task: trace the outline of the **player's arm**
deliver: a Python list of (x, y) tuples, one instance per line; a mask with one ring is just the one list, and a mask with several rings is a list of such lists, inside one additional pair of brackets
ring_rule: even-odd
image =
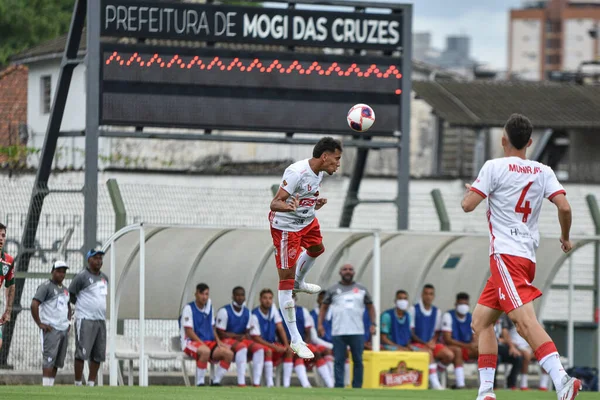
[(297, 194), (293, 197), (290, 202), (287, 201), (291, 194), (284, 189), (280, 187), (278, 191), (273, 199), (270, 205), (271, 211), (280, 212), (294, 212), (298, 206), (299, 202), (299, 195)]
[(280, 340), (283, 345), (287, 348), (289, 345), (285, 331), (282, 323), (277, 323), (276, 326), (276, 331)]
[(221, 339), (230, 338), (234, 339), (239, 340), (243, 339), (245, 335), (243, 334), (237, 334), (223, 330), (224, 329), (217, 328), (217, 331)]
[(329, 303), (325, 303), (325, 300), (321, 305), (321, 307), (319, 313), (317, 327), (318, 333), (321, 337), (325, 335), (325, 329), (323, 325), (324, 321), (330, 305)]
[(451, 346), (455, 346), (463, 348), (468, 348), (472, 344), (459, 341), (452, 338), (452, 332), (446, 331), (444, 331), (443, 334), (444, 341), (446, 345)]
[(563, 194), (558, 194), (551, 198), (552, 203), (554, 203), (558, 210), (558, 218), (561, 229), (561, 240), (563, 252), (567, 252), (571, 250), (572, 246), (570, 242), (570, 230), (572, 222), (572, 213), (570, 205), (565, 195)]
[(480, 191), (475, 191), (470, 184), (465, 184), (466, 189), (467, 189), (461, 204), (463, 211), (467, 213), (475, 210), (476, 208), (485, 198)]
[(419, 344), (427, 345), (427, 343), (421, 339), (416, 335), (415, 330), (413, 327), (411, 330), (411, 340), (416, 343), (421, 343)]
[(31, 314), (35, 322), (39, 328), (45, 332), (49, 332), (53, 329), (51, 327), (47, 325), (42, 323), (39, 316), (39, 305), (42, 303), (38, 300), (33, 298), (31, 305)]
[(6, 298), (7, 296), (5, 311), (0, 320), (0, 324), (8, 323), (11, 319), (11, 315), (14, 301), (15, 293), (14, 265), (11, 265), (11, 270), (8, 274), (7, 278), (5, 282), (6, 292)]
[(188, 338), (195, 342), (198, 342), (203, 343), (203, 342), (196, 334), (193, 328), (191, 327), (184, 327), (185, 335)]

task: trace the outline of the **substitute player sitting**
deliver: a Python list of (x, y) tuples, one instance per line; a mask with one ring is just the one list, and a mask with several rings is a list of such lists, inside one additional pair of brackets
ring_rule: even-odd
[(218, 364), (212, 384), (219, 387), (223, 377), (229, 368), (233, 357), (233, 353), (229, 347), (223, 344), (215, 333), (215, 321), (212, 304), (209, 295), (209, 287), (204, 283), (199, 283), (196, 288), (195, 295), (195, 300), (187, 304), (183, 309), (179, 321), (181, 342), (183, 351), (188, 355), (196, 360), (196, 386), (204, 386), (205, 382), (205, 377), (209, 361), (218, 362)]
[(431, 360), (429, 368), (430, 377), (434, 375), (434, 381), (431, 383), (433, 388), (437, 389), (442, 388), (437, 378), (437, 361), (444, 365), (448, 365), (454, 361), (454, 354), (450, 349), (439, 342), (439, 338), (441, 330), (441, 325), (442, 313), (433, 303), (435, 296), (435, 290), (434, 286), (430, 284), (426, 284), (423, 288), (420, 301), (412, 306), (409, 311), (411, 317), (412, 339), (412, 345), (416, 347), (430, 352)]
[(218, 311), (216, 324), (217, 332), (223, 343), (230, 346), (234, 352), (238, 378), (238, 386), (245, 387), (245, 374), (247, 366), (248, 350), (252, 355), (252, 382), (254, 386), (260, 386), (262, 372), (264, 365), (264, 354), (265, 348), (261, 345), (250, 339), (249, 334), (251, 328), (250, 311), (245, 304), (245, 289), (237, 285), (232, 292), (232, 303), (223, 307)]
[(548, 199), (557, 207), (561, 233), (561, 247), (565, 253), (571, 251), (570, 232), (572, 218), (570, 206), (566, 198), (566, 193), (551, 168), (536, 161), (526, 160), (526, 150), (532, 143), (531, 136), (533, 127), (528, 117), (514, 113), (505, 124), (502, 140), (505, 157), (487, 161), (481, 169), (475, 182), (467, 187), (467, 191), (461, 205), (465, 212), (472, 211), (487, 197), (487, 222), (490, 232), (490, 265), (491, 275), (481, 295), (473, 315), (473, 328), (479, 338), (479, 361), (480, 379), (479, 400), (492, 400), (496, 398), (493, 392), (493, 384), (497, 358), (497, 347), (493, 327), (502, 312), (506, 313), (516, 326), (518, 332), (533, 349), (535, 357), (554, 382), (559, 400), (572, 400), (582, 388), (581, 381), (567, 375), (561, 363), (555, 344), (537, 320), (532, 302), (543, 294), (533, 284), (536, 265), (535, 253), (539, 243), (539, 233), (538, 222), (543, 200)]
[(260, 305), (252, 310), (250, 334), (253, 340), (265, 348), (265, 360), (264, 369), (267, 387), (273, 387), (273, 368), (279, 365), (283, 360), (283, 377), (284, 387), (289, 387), (293, 368), (293, 363), (294, 353), (289, 347), (287, 337), (284, 329), (280, 312), (273, 303), (273, 292), (269, 289), (263, 289), (260, 293), (259, 297)]
[(478, 358), (478, 349), (476, 337), (473, 334), (471, 326), (472, 316), (470, 312), (469, 297), (467, 293), (462, 292), (457, 294), (456, 298), (455, 309), (445, 313), (442, 318), (442, 323), (443, 341), (454, 354), (455, 379), (456, 378), (455, 388), (460, 389), (465, 387), (464, 363)]
[(325, 198), (319, 198), (321, 182), (325, 172), (331, 176), (339, 167), (342, 151), (341, 142), (330, 137), (324, 137), (313, 147), (313, 157), (295, 163), (286, 168), (279, 189), (271, 203), (269, 217), (279, 279), (278, 298), (284, 321), (291, 335), (290, 347), (299, 357), (307, 359), (315, 357), (303, 341), (295, 323), (295, 312), (292, 291), (315, 294), (322, 290), (318, 285), (307, 283), (303, 280), (314, 264), (316, 258), (324, 252), (319, 223), (314, 213), (328, 202)]

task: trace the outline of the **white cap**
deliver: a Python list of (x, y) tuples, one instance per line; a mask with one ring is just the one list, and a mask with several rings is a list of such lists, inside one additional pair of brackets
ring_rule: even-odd
[(63, 261), (57, 260), (59, 261), (55, 261), (52, 267), (52, 270), (59, 268), (69, 268), (66, 263), (67, 262)]

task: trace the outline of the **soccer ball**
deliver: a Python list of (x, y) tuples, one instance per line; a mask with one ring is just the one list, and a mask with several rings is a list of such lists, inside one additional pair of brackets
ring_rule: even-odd
[(347, 115), (347, 121), (350, 128), (355, 131), (360, 132), (365, 132), (371, 128), (375, 121), (375, 114), (372, 108), (365, 104), (355, 104), (349, 111)]

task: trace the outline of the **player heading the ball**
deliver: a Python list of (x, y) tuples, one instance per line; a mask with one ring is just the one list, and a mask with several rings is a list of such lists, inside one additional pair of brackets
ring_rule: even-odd
[(287, 167), (282, 178), (279, 189), (271, 203), (269, 218), (279, 278), (278, 296), (280, 308), (291, 339), (290, 347), (299, 357), (307, 359), (314, 358), (313, 354), (304, 342), (296, 326), (295, 303), (292, 297), (292, 291), (313, 294), (321, 292), (321, 286), (304, 282), (306, 275), (312, 267), (317, 257), (324, 252), (319, 223), (314, 212), (327, 204), (327, 199), (319, 197), (321, 183), (324, 173), (331, 175), (339, 169), (342, 152), (341, 142), (331, 137), (324, 137), (314, 146), (312, 158), (299, 161)]

